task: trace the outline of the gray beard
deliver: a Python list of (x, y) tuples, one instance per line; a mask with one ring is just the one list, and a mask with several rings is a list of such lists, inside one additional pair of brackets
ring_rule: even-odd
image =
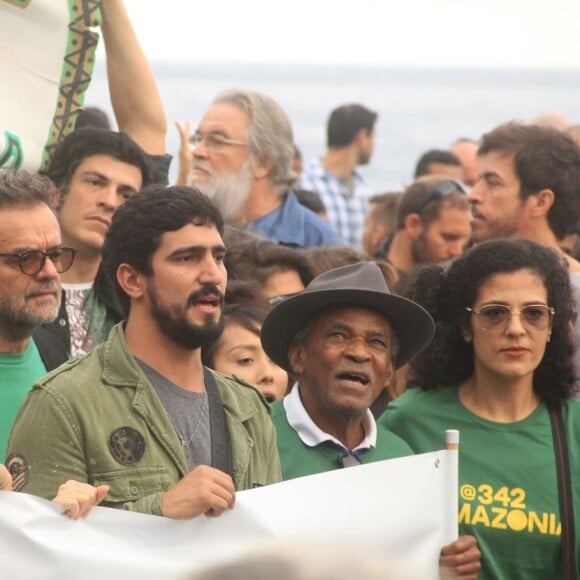
[(218, 208), (227, 223), (231, 223), (241, 218), (242, 210), (250, 194), (253, 179), (252, 172), (252, 164), (249, 158), (237, 173), (222, 173), (211, 175), (209, 180), (205, 183), (199, 183), (195, 176), (190, 173), (190, 185), (197, 187), (206, 195), (209, 197)]
[(53, 311), (51, 312), (39, 312), (27, 306), (24, 299), (19, 303), (0, 296), (0, 334), (5, 338), (11, 341), (17, 341), (26, 339), (30, 337), (34, 329), (42, 325), (52, 323), (57, 317), (60, 305), (60, 290), (59, 293), (59, 299)]

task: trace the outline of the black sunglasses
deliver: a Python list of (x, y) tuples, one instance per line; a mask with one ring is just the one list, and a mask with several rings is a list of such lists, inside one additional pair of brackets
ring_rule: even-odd
[(458, 192), (464, 194), (468, 193), (464, 184), (458, 180), (446, 180), (439, 183), (431, 190), (425, 198), (418, 206), (413, 213), (421, 214), (424, 209), (431, 203)]

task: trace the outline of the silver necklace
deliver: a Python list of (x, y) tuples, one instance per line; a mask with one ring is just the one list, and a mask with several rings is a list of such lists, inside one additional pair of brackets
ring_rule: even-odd
[(198, 432), (201, 422), (206, 413), (208, 397), (206, 392), (202, 398), (202, 403), (200, 409), (199, 414), (195, 423), (190, 436), (188, 440), (186, 441), (170, 416), (169, 417), (171, 423), (177, 435), (180, 442), (182, 448), (187, 448), (192, 442), (195, 436)]

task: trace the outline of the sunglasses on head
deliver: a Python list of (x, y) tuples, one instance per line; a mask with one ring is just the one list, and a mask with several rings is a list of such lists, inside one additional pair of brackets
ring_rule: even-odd
[(457, 180), (450, 179), (448, 180), (442, 181), (432, 188), (422, 202), (417, 207), (414, 211), (414, 213), (421, 214), (424, 209), (431, 203), (439, 200), (458, 192), (467, 195), (467, 190), (464, 184)]

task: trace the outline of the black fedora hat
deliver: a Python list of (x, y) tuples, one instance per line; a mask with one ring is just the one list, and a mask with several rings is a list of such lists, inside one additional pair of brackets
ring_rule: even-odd
[(399, 368), (414, 357), (430, 343), (434, 333), (434, 323), (428, 312), (413, 301), (391, 294), (382, 272), (374, 262), (362, 262), (327, 271), (312, 280), (305, 290), (277, 305), (267, 316), (263, 323), (261, 331), (261, 340), (264, 350), (273, 361), (287, 371), (291, 371), (288, 359), (288, 351), (296, 334), (311, 317), (321, 312), (328, 307), (340, 305), (361, 307), (372, 309), (384, 314), (394, 328), (399, 344), (399, 350), (395, 362), (395, 367)]

